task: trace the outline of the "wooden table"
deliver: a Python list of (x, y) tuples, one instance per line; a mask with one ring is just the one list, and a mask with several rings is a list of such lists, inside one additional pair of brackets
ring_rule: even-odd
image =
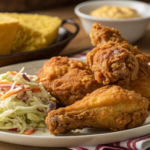
[[(80, 27), (80, 31), (79, 33), (67, 46), (60, 54), (61, 55), (66, 56), (64, 55), (69, 56), (76, 53), (80, 52), (89, 48), (93, 46), (91, 45), (90, 41), (90, 38), (86, 34), (83, 29), (80, 21), (76, 15), (74, 13), (74, 9), (75, 5), (71, 6), (55, 9), (48, 10), (35, 12), (30, 12), (32, 13), (36, 13), (45, 15), (56, 16), (60, 17), (62, 19), (71, 19), (78, 23)], [(35, 147), (25, 146), (13, 144), (6, 143), (4, 142), (0, 142), (0, 150), (67, 150), (67, 148), (53, 148)], [(134, 44), (136, 45), (140, 48), (139, 49), (145, 53), (146, 53), (150, 54), (150, 23), (145, 34), (142, 39), (141, 39), (136, 43)], [(68, 25), (64, 26), (68, 29), (73, 31), (72, 26)], [(150, 148), (148, 149), (149, 150), (150, 150)]]

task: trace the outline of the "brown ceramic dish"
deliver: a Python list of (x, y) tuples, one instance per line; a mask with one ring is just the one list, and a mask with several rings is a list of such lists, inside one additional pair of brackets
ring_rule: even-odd
[(44, 48), (32, 51), (26, 52), (18, 53), (7, 55), (0, 56), (0, 67), (12, 64), (28, 61), (35, 60), (44, 59), (49, 58), (53, 56), (57, 56), (70, 41), (76, 36), (79, 31), (79, 26), (74, 21), (67, 19), (68, 20), (63, 20), (62, 25), (66, 23), (73, 25), (76, 29), (77, 30), (73, 33), (72, 33), (63, 27), (61, 26), (59, 30), (58, 36), (55, 42), (49, 46), (48, 46)]

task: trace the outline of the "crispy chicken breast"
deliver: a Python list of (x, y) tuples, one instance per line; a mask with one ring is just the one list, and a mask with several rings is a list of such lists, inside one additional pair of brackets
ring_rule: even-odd
[(73, 104), (75, 101), (80, 100), (88, 93), (92, 92), (101, 86), (94, 78), (94, 74), (84, 62), (75, 60), (68, 59), (67, 57), (54, 57), (45, 63), (43, 67), (39, 72), (37, 75), (39, 78), (39, 80), (45, 88), (48, 91), (55, 97), (56, 97), (61, 105), (62, 106), (67, 106)]

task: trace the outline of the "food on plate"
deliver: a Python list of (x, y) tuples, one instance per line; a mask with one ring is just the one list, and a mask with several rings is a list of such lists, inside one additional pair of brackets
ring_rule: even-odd
[(0, 55), (6, 55), (11, 53), (11, 49), (16, 33), (18, 25), (18, 20), (15, 19), (4, 15), (1, 15), (0, 18)]
[(136, 59), (137, 58), (139, 64), (139, 68), (145, 75), (150, 76), (150, 55), (144, 54), (145, 53), (136, 55)]
[(102, 45), (112, 46), (117, 44), (118, 45), (129, 50), (130, 52), (131, 50), (131, 53), (135, 54), (139, 54), (143, 53), (136, 47), (138, 46), (133, 46), (127, 42), (127, 40), (122, 37), (121, 36), (120, 32), (116, 29), (113, 28), (109, 28), (101, 25), (97, 23), (94, 23), (91, 29), (90, 36), (92, 45), (95, 46), (104, 46)]
[(149, 102), (147, 99), (138, 94), (133, 91), (130, 91), (123, 89), (119, 86), (112, 85), (114, 86), (106, 86), (98, 89), (84, 97), (82, 100), (76, 102), (70, 106), (68, 106), (65, 108), (60, 108), (56, 110), (52, 110), (48, 115), (46, 118), (46, 123), (51, 133), (52, 134), (56, 135), (69, 132), (69, 131), (77, 129), (90, 128), (105, 129), (109, 129), (115, 131), (116, 131), (133, 128), (136, 127), (141, 126), (145, 121), (148, 116), (148, 112), (147, 110)]
[[(129, 88), (127, 89), (132, 90), (133, 90), (138, 93), (142, 95), (140, 96), (146, 97), (150, 102), (150, 78), (149, 74), (148, 76), (145, 74), (140, 70), (138, 73), (138, 78), (134, 81), (131, 82)], [(149, 108), (150, 110), (150, 106), (149, 104)]]
[[(136, 78), (132, 78), (128, 84), (126, 81), (127, 80), (123, 80), (126, 82), (121, 82), (121, 84), (117, 82), (114, 84), (118, 84), (125, 88), (129, 90), (133, 90), (138, 93), (145, 97), (150, 101), (150, 56), (141, 52), (136, 46), (133, 46), (129, 44), (128, 43), (121, 35), (119, 31), (115, 29), (102, 26), (102, 25), (95, 23), (94, 23), (92, 27), (90, 37), (91, 37), (91, 41), (94, 46), (98, 46), (96, 48), (87, 54), (87, 63), (93, 71), (98, 71), (96, 70), (98, 67), (99, 71), (100, 71), (100, 68), (101, 62), (106, 62), (110, 59), (106, 59), (107, 57), (103, 58), (103, 60), (99, 59), (101, 57), (99, 57), (102, 52), (101, 51), (107, 48), (108, 50), (106, 51), (110, 51), (113, 47), (120, 47), (121, 49), (123, 48), (131, 52), (135, 57), (139, 65), (139, 69), (133, 68), (136, 66), (134, 65), (130, 65), (134, 63), (133, 59), (130, 59), (131, 63), (128, 67), (130, 68), (130, 72), (134, 73), (132, 71), (133, 69), (137, 76)], [(106, 63), (105, 65), (101, 66), (101, 68), (105, 66), (106, 66), (109, 72), (112, 71), (111, 67)], [(101, 76), (99, 75), (101, 72), (97, 72), (100, 73), (98, 74), (99, 76), (95, 79), (99, 80), (99, 77), (101, 80)], [(104, 71), (104, 75), (105, 74), (108, 72)], [(99, 58), (97, 59), (97, 61), (95, 57)], [(122, 59), (122, 57), (118, 57), (121, 59)], [(149, 104), (149, 108), (150, 110), (150, 106)], [(116, 60), (117, 61), (120, 59)], [(95, 61), (95, 66), (94, 64)]]
[(119, 45), (111, 46), (104, 45), (106, 46), (97, 47), (95, 48), (87, 54), (86, 58), (86, 62), (87, 64), (94, 73), (95, 77), (95, 78), (98, 82), (103, 84), (106, 85), (112, 83), (116, 83), (120, 85), (125, 84), (127, 85), (132, 81), (136, 79), (139, 68), (139, 65), (137, 60), (135, 56), (129, 51), (125, 48), (123, 48)]
[[(145, 54), (138, 54), (140, 55), (136, 55), (136, 57), (139, 63), (140, 68), (139, 69), (138, 76), (137, 74), (137, 79), (131, 82), (129, 88), (129, 90), (133, 90), (138, 93), (142, 95), (142, 96), (147, 98), (150, 102), (150, 64), (149, 66), (150, 60), (150, 56)], [(150, 106), (149, 104), (149, 108), (150, 110)]]
[(45, 89), (50, 92), (52, 96), (56, 97), (59, 102), (62, 106), (67, 106), (73, 104), (75, 101), (80, 100), (88, 93), (90, 93), (95, 90), (101, 86), (94, 78), (94, 74), (93, 73), (85, 63), (81, 61), (68, 59), (67, 57), (54, 57), (45, 63), (43, 67), (39, 72), (37, 75), (39, 78), (39, 82), (41, 82)]
[(56, 103), (55, 104), (56, 99), (49, 94), (44, 88), (43, 86), (36, 81), (38, 77), (34, 75), (27, 75), (26, 73), (22, 73), (23, 69), (19, 72), (20, 73), (10, 71), (6, 73), (0, 75), (0, 130), (4, 130), (17, 131), (20, 133), (29, 134), (33, 133), (35, 130), (40, 129), (44, 129), (45, 127), (45, 123), (44, 123), (47, 113), (53, 109), (55, 109)]
[(57, 36), (59, 27), (60, 27), (62, 20), (57, 17), (53, 17), (41, 15), (33, 14), (27, 14), (9, 13), (0, 13), (2, 14), (18, 20), (18, 26), (16, 34), (12, 45), (11, 50), (13, 53), (20, 52), (30, 51), (42, 48), (47, 46), (53, 43), (55, 40)]
[(107, 18), (120, 19), (125, 18), (123, 19), (128, 18), (134, 18), (141, 17), (141, 15), (134, 9), (126, 7), (110, 6), (103, 6), (101, 7), (96, 9), (90, 12), (90, 15), (96, 17)]

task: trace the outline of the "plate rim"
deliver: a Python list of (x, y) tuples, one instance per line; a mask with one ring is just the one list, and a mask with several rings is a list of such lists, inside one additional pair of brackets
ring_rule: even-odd
[(129, 132), (135, 130), (139, 130), (137, 129), (142, 128), (150, 126), (150, 124), (145, 125), (141, 126), (135, 128), (122, 130), (120, 131), (115, 131), (115, 132), (113, 131), (109, 133), (92, 134), (88, 135), (89, 134), (84, 135), (80, 135), (72, 136), (73, 135), (69, 136), (71, 135), (67, 136), (62, 136), (56, 135), (58, 136), (52, 135), (52, 137), (48, 136), (43, 136), (29, 135), (22, 134), (16, 133), (9, 133), (9, 130), (8, 132), (6, 131), (0, 131), (0, 135), (1, 133), (4, 134), (9, 135), (11, 134), (13, 136), (25, 137), (38, 138), (42, 137), (44, 139), (48, 139), (55, 138), (62, 139), (67, 138), (65, 139), (71, 138), (75, 138), (73, 137), (79, 138), (90, 137), (102, 135), (102, 136), (105, 135), (111, 135), (115, 133), (115, 134), (119, 134), (123, 132)]

